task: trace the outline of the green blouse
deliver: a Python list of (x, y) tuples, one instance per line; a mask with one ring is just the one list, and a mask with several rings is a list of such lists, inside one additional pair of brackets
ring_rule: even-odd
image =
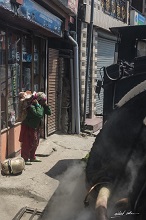
[(27, 109), (27, 115), (23, 122), (21, 123), (29, 127), (34, 128), (34, 129), (39, 128), (39, 127), (41, 123), (41, 121), (46, 113), (46, 115), (51, 115), (51, 111), (48, 105), (40, 106), (42, 105), (36, 104), (34, 105), (30, 105)]

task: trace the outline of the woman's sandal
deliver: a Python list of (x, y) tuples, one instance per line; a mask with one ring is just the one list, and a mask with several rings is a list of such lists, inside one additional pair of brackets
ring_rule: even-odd
[(30, 162), (43, 162), (38, 158), (33, 158), (35, 159), (30, 159)]
[(25, 161), (25, 165), (31, 165), (33, 164), (29, 161)]

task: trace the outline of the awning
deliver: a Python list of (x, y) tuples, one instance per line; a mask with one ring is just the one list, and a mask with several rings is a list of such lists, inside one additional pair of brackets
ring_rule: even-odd
[(42, 35), (48, 37), (58, 37), (60, 38), (62, 36), (55, 34), (57, 33), (53, 33), (53, 31), (48, 29), (48, 28), (43, 27), (39, 24), (36, 22), (26, 18), (27, 17), (21, 16), (17, 12), (15, 13), (9, 8), (7, 8), (0, 4), (0, 23), (3, 24), (5, 25), (3, 26), (18, 28), (22, 30), (27, 30), (25, 31), (31, 32), (37, 35)]
[(116, 35), (119, 36), (126, 36), (132, 39), (132, 38), (145, 39), (146, 39), (146, 25), (136, 25), (134, 26), (128, 26), (116, 27), (110, 28), (111, 32)]

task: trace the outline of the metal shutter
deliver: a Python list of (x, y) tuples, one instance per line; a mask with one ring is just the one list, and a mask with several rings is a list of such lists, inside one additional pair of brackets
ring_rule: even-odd
[[(100, 68), (111, 65), (114, 61), (114, 57), (115, 45), (116, 42), (108, 39), (98, 37), (98, 44), (97, 61), (97, 80), (100, 79), (101, 81)], [(101, 91), (100, 96), (99, 98), (97, 94), (96, 97), (96, 114), (98, 115), (103, 114), (103, 97), (104, 93), (102, 88)], [(103, 73), (102, 71), (102, 75), (103, 77)]]
[(58, 95), (58, 71), (59, 55), (59, 51), (51, 48), (48, 49), (49, 54), (48, 59), (48, 101), (49, 105), (51, 108), (51, 112), (52, 112), (51, 116), (48, 116), (47, 121), (47, 133), (48, 135), (58, 130)]

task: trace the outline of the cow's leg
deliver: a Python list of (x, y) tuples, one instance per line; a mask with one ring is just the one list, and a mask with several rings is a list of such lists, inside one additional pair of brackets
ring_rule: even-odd
[(99, 192), (98, 195), (97, 199), (96, 200), (95, 208), (97, 217), (97, 220), (108, 220), (107, 213), (107, 204), (110, 194), (110, 189), (106, 188), (107, 187), (102, 187)]

